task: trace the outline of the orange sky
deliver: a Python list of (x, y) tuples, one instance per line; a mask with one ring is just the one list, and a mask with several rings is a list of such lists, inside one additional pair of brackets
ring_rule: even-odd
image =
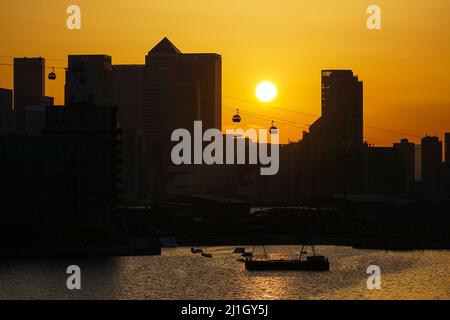
[[(182, 52), (214, 52), (222, 55), (223, 61), (224, 128), (230, 127), (232, 112), (229, 108), (237, 108), (259, 116), (243, 115), (242, 127), (268, 127), (271, 121), (260, 118), (288, 120), (290, 125), (278, 123), (282, 142), (299, 139), (304, 126), (312, 123), (316, 118), (257, 104), (254, 92), (256, 85), (263, 80), (270, 80), (278, 86), (279, 96), (271, 105), (304, 113), (320, 115), (320, 70), (337, 68), (352, 69), (365, 83), (365, 138), (379, 146), (398, 140), (403, 136), (372, 129), (376, 127), (409, 133), (420, 136), (427, 134), (440, 135), (450, 129), (450, 2), (446, 0), (322, 0), (314, 1), (292, 0), (127, 0), (117, 1), (95, 0), (31, 0), (9, 1), (0, 1), (0, 56), (42, 56), (48, 59), (65, 60), (68, 53), (101, 53), (113, 55), (113, 63), (144, 63), (145, 54), (162, 38), (167, 35)], [(370, 31), (366, 28), (366, 8), (371, 4), (378, 4), (382, 10), (382, 30)], [(72, 4), (80, 5), (82, 12), (82, 28), (79, 32), (66, 29), (66, 8)], [(58, 105), (63, 103), (64, 74), (58, 69), (58, 81), (47, 82), (47, 95), (54, 96)], [(12, 67), (0, 66), (0, 87), (12, 88)], [(65, 61), (47, 61), (47, 66), (66, 66)], [(0, 63), (12, 63), (10, 58), (0, 57)], [(408, 137), (417, 142), (418, 138)]]

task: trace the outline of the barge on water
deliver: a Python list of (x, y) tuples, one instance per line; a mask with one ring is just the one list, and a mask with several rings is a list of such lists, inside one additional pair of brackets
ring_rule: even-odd
[(245, 261), (245, 269), (251, 271), (329, 271), (329, 260), (324, 256), (316, 255), (314, 248), (312, 245), (313, 256), (308, 256), (303, 246), (298, 257), (285, 259), (281, 258), (275, 259), (270, 259), (267, 254), (267, 252), (264, 247), (265, 258), (262, 259), (253, 255)]

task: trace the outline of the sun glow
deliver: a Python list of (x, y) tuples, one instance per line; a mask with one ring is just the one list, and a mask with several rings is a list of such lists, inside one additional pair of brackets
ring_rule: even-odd
[(270, 102), (274, 100), (276, 98), (277, 94), (277, 89), (275, 85), (271, 82), (265, 81), (266, 82), (262, 82), (257, 86), (256, 91), (256, 95), (259, 100), (263, 102)]

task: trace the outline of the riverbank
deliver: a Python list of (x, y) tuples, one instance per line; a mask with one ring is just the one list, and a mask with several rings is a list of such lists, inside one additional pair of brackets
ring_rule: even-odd
[(272, 235), (274, 236), (256, 237), (240, 236), (206, 237), (193, 240), (182, 239), (176, 240), (180, 246), (192, 247), (213, 246), (238, 246), (244, 244), (248, 246), (259, 245), (267, 245), (271, 246), (282, 245), (313, 245), (336, 246), (341, 246), (352, 247), (356, 249), (378, 250), (395, 251), (408, 251), (431, 250), (450, 250), (450, 244), (443, 243), (427, 242), (420, 243), (416, 241), (394, 240), (388, 237), (379, 239), (367, 239), (363, 240), (344, 238), (314, 239), (304, 240), (296, 237), (280, 236)]

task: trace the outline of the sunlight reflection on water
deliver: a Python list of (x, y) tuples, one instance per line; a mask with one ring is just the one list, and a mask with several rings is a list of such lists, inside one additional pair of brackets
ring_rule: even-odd
[[(232, 253), (233, 247), (217, 247), (205, 248), (204, 251), (212, 254), (213, 258), (209, 259), (191, 253), (189, 248), (164, 249), (161, 256), (145, 257), (33, 259), (13, 260), (0, 260), (0, 299), (46, 298), (51, 299), (450, 299), (450, 278), (449, 273), (450, 251), (385, 252), (381, 251), (358, 250), (347, 247), (318, 246), (318, 252), (329, 257), (331, 268), (330, 272), (315, 273), (301, 272), (249, 272), (244, 270), (244, 265), (236, 260), (239, 256)], [(80, 265), (82, 272), (82, 291), (69, 291), (66, 287), (66, 267), (72, 264)], [(382, 273), (382, 289), (369, 291), (366, 285), (367, 277), (366, 268), (373, 264), (380, 266)], [(270, 253), (285, 254), (295, 254), (300, 248), (293, 246), (274, 246), (268, 248)]]

